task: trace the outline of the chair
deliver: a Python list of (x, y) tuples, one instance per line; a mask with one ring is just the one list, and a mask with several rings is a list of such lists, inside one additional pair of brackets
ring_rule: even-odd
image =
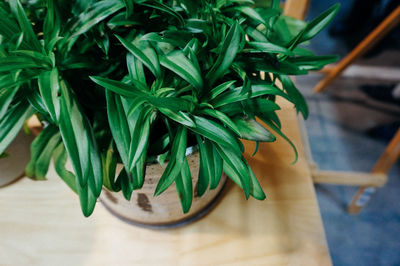
[[(345, 185), (350, 185), (361, 186), (348, 207), (348, 212), (352, 214), (358, 214), (367, 203), (378, 186), (379, 187), (384, 186), (387, 181), (387, 174), (395, 162), (400, 156), (400, 128), (375, 165), (370, 173), (345, 172), (329, 171), (320, 171), (312, 160), (311, 153), (309, 154), (313, 175), (314, 183), (323, 183)], [(347, 67), (373, 47), (388, 33), (396, 26), (400, 23), (400, 4), (388, 17), (365, 38), (362, 42), (334, 67), (327, 69), (327, 75), (323, 80), (318, 83), (314, 89), (316, 93), (321, 92), (335, 80)]]

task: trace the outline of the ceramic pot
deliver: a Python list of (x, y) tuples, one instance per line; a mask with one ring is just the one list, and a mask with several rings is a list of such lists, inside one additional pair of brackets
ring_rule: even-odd
[(0, 188), (8, 185), (13, 183), (24, 176), (24, 171), (26, 166), (30, 159), (30, 145), (33, 139), (33, 135), (27, 135), (25, 132), (21, 131), (11, 145), (6, 150), (8, 157), (0, 159)]
[[(121, 192), (111, 192), (104, 188), (100, 197), (100, 199), (107, 209), (120, 218), (124, 220), (132, 223), (149, 227), (161, 228), (166, 227), (174, 227), (182, 225), (199, 218), (205, 214), (210, 209), (223, 188), (226, 181), (226, 177), (223, 173), (220, 183), (216, 189), (210, 190), (200, 197), (196, 196), (199, 167), (199, 151), (187, 156), (191, 172), (194, 192), (192, 205), (190, 211), (185, 214), (183, 213), (175, 185), (173, 184), (159, 196), (155, 197), (153, 195), (157, 185), (163, 173), (167, 163), (162, 166), (158, 163), (146, 165), (145, 179), (143, 187), (139, 190), (135, 190), (130, 201), (126, 200)], [(119, 169), (122, 169), (122, 165), (119, 165)]]

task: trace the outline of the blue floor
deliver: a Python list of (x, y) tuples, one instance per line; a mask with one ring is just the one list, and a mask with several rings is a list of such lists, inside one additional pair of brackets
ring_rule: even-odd
[[(375, 127), (392, 123), (400, 120), (400, 106), (378, 102), (369, 98), (359, 90), (359, 85), (371, 83), (377, 84), (381, 81), (375, 81), (360, 79), (341, 78), (330, 87), (326, 92), (316, 95), (312, 93), (312, 89), (322, 77), (319, 73), (306, 77), (300, 77), (297, 81), (298, 86), (306, 96), (310, 109), (310, 116), (306, 123), (313, 157), (321, 169), (326, 170), (361, 171), (369, 172), (389, 141), (384, 138), (374, 138), (367, 134), (368, 130)], [(317, 196), (323, 220), (332, 259), (334, 265), (400, 265), (400, 162), (396, 162), (389, 175), (389, 181), (385, 187), (378, 189), (365, 209), (357, 216), (346, 214), (346, 208), (358, 188), (332, 185), (316, 185)], [(339, 41), (329, 36), (328, 31), (324, 31), (310, 46), (317, 54), (336, 53), (340, 55), (346, 54), (347, 50)], [(336, 2), (332, 0), (313, 1), (309, 14), (309, 18), (315, 17), (315, 15)], [(342, 15), (346, 13), (351, 5), (351, 1), (343, 1)]]
[[(375, 139), (371, 138), (365, 133), (369, 127), (393, 121), (400, 117), (400, 109), (393, 106), (393, 111), (388, 114), (374, 108), (374, 104), (365, 98), (357, 89), (352, 80), (340, 81), (330, 88), (328, 92), (318, 95), (311, 94), (312, 87), (320, 78), (319, 74), (310, 76), (298, 79), (298, 85), (306, 95), (310, 110), (310, 116), (306, 123), (313, 156), (320, 168), (325, 170), (370, 171), (387, 144), (387, 140)], [(358, 217), (346, 214), (346, 208), (358, 188), (332, 185), (316, 185), (317, 196), (323, 220), (331, 255), (334, 265), (400, 265), (400, 164), (398, 161), (390, 172), (388, 184), (376, 192), (367, 206)], [(331, 90), (349, 90), (352, 101), (345, 100), (335, 94)], [(358, 101), (353, 101), (358, 97)]]

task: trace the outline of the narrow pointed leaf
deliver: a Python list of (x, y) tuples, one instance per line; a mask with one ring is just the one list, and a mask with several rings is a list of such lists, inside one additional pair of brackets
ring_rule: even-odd
[(200, 71), (181, 51), (175, 51), (171, 53), (160, 57), (160, 61), (161, 65), (170, 70), (185, 80), (198, 90), (201, 90), (203, 86), (203, 82)]
[(214, 173), (214, 162), (210, 156), (209, 155), (205, 144), (202, 139), (199, 135), (196, 135), (197, 142), (199, 147), (200, 159), (200, 163), (198, 179), (197, 188), (197, 194), (199, 197), (203, 195), (206, 191), (210, 183), (210, 179), (213, 177)]
[(189, 129), (194, 132), (203, 136), (226, 148), (230, 149), (238, 153), (241, 153), (241, 150), (239, 146), (236, 138), (232, 136), (232, 134), (226, 129), (217, 123), (211, 120), (209, 120), (199, 116), (193, 116), (193, 120), (197, 126)]
[[(241, 186), (247, 199), (250, 195), (250, 181), (249, 172), (247, 167), (247, 163), (244, 162), (243, 158), (241, 153), (238, 154), (223, 147), (217, 144), (216, 149), (226, 165), (227, 165), (234, 171), (227, 172), (228, 176), (240, 186)], [(225, 170), (225, 165), (224, 168)]]
[(76, 177), (75, 176), (72, 172), (68, 171), (65, 166), (67, 162), (68, 157), (63, 143), (59, 143), (59, 144), (56, 148), (53, 153), (54, 165), (56, 171), (60, 178), (76, 193), (77, 193)]
[(208, 115), (215, 118), (219, 120), (226, 126), (230, 129), (240, 137), (242, 136), (241, 133), (241, 132), (234, 122), (224, 113), (217, 110), (211, 109), (204, 109), (199, 112), (202, 114)]
[(187, 131), (185, 127), (179, 127), (174, 139), (171, 152), (171, 157), (169, 162), (156, 188), (154, 196), (157, 196), (166, 190), (175, 180), (177, 176), (181, 173), (182, 165), (186, 159), (185, 158), (185, 153), (187, 146)]
[(306, 102), (303, 96), (297, 88), (289, 77), (285, 75), (280, 75), (279, 78), (281, 80), (283, 89), (284, 89), (295, 104), (297, 111), (302, 113), (302, 114), (305, 119), (308, 117), (309, 113), (308, 107)]
[(299, 42), (301, 43), (311, 39), (313, 38), (327, 26), (332, 20), (336, 15), (340, 7), (340, 6), (339, 2), (328, 9), (323, 13), (309, 23), (303, 31), (301, 38)]
[(180, 174), (178, 174), (175, 180), (177, 190), (181, 203), (183, 211), (183, 213), (188, 213), (192, 204), (193, 194), (193, 190), (192, 179), (188, 163), (186, 159), (185, 159), (182, 165), (182, 168)]
[(145, 90), (147, 90), (146, 86), (137, 82), (133, 83), (135, 84), (134, 86), (126, 84), (125, 83), (109, 79), (100, 77), (90, 77), (91, 80), (99, 85), (120, 95), (127, 97), (136, 97), (145, 96), (146, 94)]
[(271, 53), (288, 55), (290, 56), (294, 54), (291, 51), (284, 47), (268, 42), (248, 42), (249, 47), (253, 48), (255, 50), (251, 50), (248, 52), (256, 52)]
[(24, 101), (10, 108), (0, 120), (0, 154), (3, 154), (6, 149), (14, 139), (17, 135), (21, 129), (25, 121), (32, 113), (31, 107), (27, 104), (28, 103)]
[(253, 119), (241, 117), (237, 117), (233, 119), (233, 120), (240, 132), (243, 139), (262, 142), (273, 142), (277, 139), (276, 138), (273, 134), (266, 129), (255, 120)]
[(9, 2), (11, 9), (12, 12), (16, 18), (18, 22), (22, 32), (24, 32), (24, 38), (29, 45), (34, 49), (39, 52), (42, 52), (43, 48), (34, 32), (31, 24), (27, 17), (23, 8), (19, 0), (10, 0)]
[(292, 141), (283, 133), (279, 127), (274, 124), (269, 116), (270, 115), (266, 113), (262, 115), (258, 115), (259, 118), (265, 123), (274, 131), (290, 144), (291, 148), (292, 147), (295, 154), (295, 158), (292, 164), (296, 163), (298, 159), (298, 153), (296, 148)]
[(154, 75), (154, 76), (159, 77), (161, 76), (161, 72), (159, 63), (158, 58), (156, 54), (152, 48), (148, 47), (146, 48), (148, 52), (152, 56), (148, 56), (132, 43), (128, 42), (122, 38), (118, 36), (116, 36), (121, 43), (124, 47), (147, 67)]
[(217, 59), (215, 63), (210, 71), (206, 77), (209, 81), (212, 86), (230, 67), (239, 51), (241, 41), (244, 37), (241, 32), (239, 23), (234, 23), (234, 24), (229, 31), (223, 43), (221, 50)]
[(211, 90), (210, 95), (210, 100), (214, 99), (215, 98), (228, 89), (236, 82), (234, 79), (233, 81), (229, 81), (222, 84), (218, 86)]
[(60, 88), (58, 76), (58, 72), (56, 68), (50, 71), (44, 72), (40, 75), (38, 81), (40, 94), (41, 94), (43, 101), (53, 121), (57, 123), (59, 116), (60, 110), (58, 94), (60, 93)]

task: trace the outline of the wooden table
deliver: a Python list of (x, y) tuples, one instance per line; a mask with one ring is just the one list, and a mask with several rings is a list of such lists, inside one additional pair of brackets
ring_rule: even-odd
[[(246, 200), (238, 187), (229, 182), (221, 200), (210, 214), (198, 221), (178, 229), (164, 230), (151, 230), (133, 226), (121, 221), (112, 215), (99, 203), (93, 214), (88, 220), (82, 216), (77, 197), (57, 178), (51, 169), (49, 181), (35, 182), (26, 178), (12, 185), (0, 190), (0, 265), (75, 265), (247, 265), (331, 265), (323, 227), (309, 170), (302, 149), (301, 139), (295, 113), (291, 105), (285, 104), (280, 114), (285, 131), (298, 147), (300, 155), (298, 164), (290, 165), (294, 155), (289, 145), (280, 138), (276, 143), (260, 145), (259, 153), (249, 160), (267, 195), (267, 201)], [(247, 153), (251, 155), (254, 147), (246, 142)]]

